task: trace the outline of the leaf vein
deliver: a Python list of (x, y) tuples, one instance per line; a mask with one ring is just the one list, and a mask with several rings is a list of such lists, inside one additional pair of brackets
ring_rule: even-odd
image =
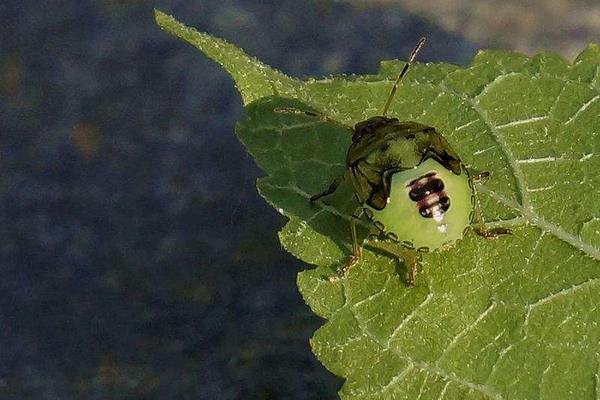
[(446, 347), (436, 363), (443, 358), (445, 354), (452, 350), (452, 349), (459, 341), (463, 337), (467, 334), (479, 324), (496, 306), (496, 302), (492, 301), (490, 305), (471, 323), (466, 326), (463, 330), (456, 334), (452, 340)]
[(565, 126), (570, 124), (575, 120), (577, 119), (579, 115), (583, 112), (590, 106), (599, 99), (600, 99), (600, 95), (596, 95), (588, 101), (582, 105), (582, 107), (572, 116), (564, 123)]
[[(439, 376), (444, 379), (468, 388), (494, 400), (503, 400), (502, 396), (494, 392), (489, 388), (483, 385), (471, 382), (464, 379), (451, 372), (448, 372), (436, 366), (433, 366), (426, 362), (422, 361), (418, 361), (394, 348), (389, 348), (389, 340), (386, 344), (373, 334), (364, 325), (358, 317), (356, 311), (351, 304), (349, 309), (364, 335), (372, 340), (384, 350), (388, 350), (390, 351), (400, 358), (408, 362), (414, 368)], [(420, 306), (425, 303), (430, 296), (419, 305)]]
[(553, 293), (538, 300), (534, 303), (528, 305), (528, 317), (532, 310), (546, 303), (553, 301), (558, 298), (565, 296), (577, 291), (582, 290), (600, 283), (600, 278), (593, 278), (586, 281), (561, 290)]

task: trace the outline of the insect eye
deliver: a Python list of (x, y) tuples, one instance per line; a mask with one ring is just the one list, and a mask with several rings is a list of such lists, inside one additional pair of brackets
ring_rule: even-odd
[(357, 130), (356, 129), (353, 135), (352, 140), (354, 142), (355, 142), (361, 139), (364, 135), (368, 133), (366, 129), (364, 127), (363, 129)]
[(372, 125), (371, 124), (362, 122), (355, 125), (353, 137), (352, 138), (353, 142), (355, 142), (359, 140), (365, 136), (368, 135), (372, 134), (374, 130)]

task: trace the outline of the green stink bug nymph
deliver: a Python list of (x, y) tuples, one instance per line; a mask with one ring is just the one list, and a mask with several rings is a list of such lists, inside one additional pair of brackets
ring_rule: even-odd
[[(392, 87), (381, 115), (372, 117), (347, 129), (352, 133), (352, 142), (346, 155), (346, 173), (339, 177), (323, 192), (312, 196), (310, 201), (314, 202), (334, 192), (343, 179), (350, 179), (358, 205), (351, 222), (352, 244), (352, 257), (339, 269), (341, 278), (360, 259), (362, 246), (357, 237), (356, 220), (365, 214), (372, 223), (368, 245), (402, 259), (407, 267), (406, 281), (410, 286), (414, 282), (418, 263), (422, 252), (443, 250), (452, 246), (463, 237), (464, 231), (472, 225), (477, 233), (485, 237), (491, 237), (510, 232), (503, 228), (489, 230), (485, 228), (473, 182), (489, 174), (471, 175), (456, 153), (445, 139), (435, 128), (415, 122), (405, 122), (385, 116), (401, 81), (426, 39), (422, 38), (415, 47)], [(295, 109), (279, 109), (280, 112), (306, 113)], [(327, 116), (309, 113), (327, 121)]]

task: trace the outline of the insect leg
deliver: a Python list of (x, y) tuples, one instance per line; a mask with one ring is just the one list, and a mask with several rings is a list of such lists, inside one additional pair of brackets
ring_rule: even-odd
[(362, 249), (361, 245), (358, 240), (357, 230), (356, 225), (358, 220), (359, 221), (363, 213), (363, 209), (359, 208), (354, 213), (351, 218), (351, 228), (352, 250), (352, 254), (348, 261), (338, 270), (337, 276), (334, 276), (329, 279), (332, 283), (333, 282), (345, 277), (352, 266), (359, 262), (362, 255)]
[(509, 234), (511, 233), (510, 229), (501, 227), (489, 229), (485, 227), (485, 222), (481, 208), (481, 206), (475, 185), (475, 183), (483, 182), (489, 178), (490, 174), (488, 170), (470, 177), (474, 195), (474, 217), (475, 227), (474, 229), (477, 234), (483, 237), (493, 239), (503, 234)]
[(420, 264), (421, 255), (417, 250), (405, 247), (396, 241), (387, 239), (379, 240), (375, 239), (370, 241), (366, 244), (368, 247), (392, 257), (398, 260), (402, 260), (406, 267), (405, 280), (408, 286), (414, 286), (419, 264)]
[(403, 256), (403, 260), (407, 267), (406, 277), (406, 281), (409, 286), (413, 286), (416, 278), (417, 272), (417, 268), (419, 263), (418, 254), (412, 251), (405, 250)]
[(335, 192), (340, 183), (343, 181), (345, 174), (343, 174), (339, 176), (335, 178), (335, 179), (326, 190), (310, 197), (310, 202), (312, 203), (323, 197), (327, 196)]
[(484, 171), (476, 175), (471, 176), (470, 178), (473, 183), (484, 183), (490, 176), (490, 172), (488, 171)]

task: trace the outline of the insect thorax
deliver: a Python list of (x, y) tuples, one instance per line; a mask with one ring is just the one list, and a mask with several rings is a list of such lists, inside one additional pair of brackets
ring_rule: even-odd
[(400, 171), (414, 169), (428, 159), (432, 158), (456, 175), (463, 173), (461, 163), (457, 155), (445, 140), (434, 128), (414, 122), (401, 122), (397, 119), (379, 116), (357, 123), (354, 129), (353, 141), (347, 155), (347, 164), (351, 172), (352, 181), (358, 201), (380, 211), (386, 206), (390, 193), (391, 178), (393, 174)]

